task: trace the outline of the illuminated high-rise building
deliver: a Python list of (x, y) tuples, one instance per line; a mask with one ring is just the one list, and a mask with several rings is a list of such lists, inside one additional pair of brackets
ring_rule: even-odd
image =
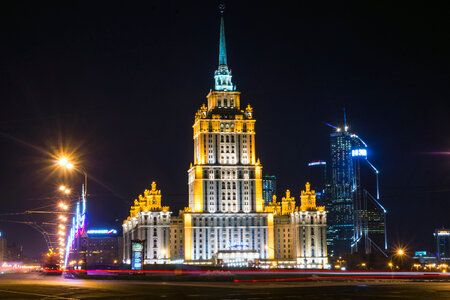
[(220, 24), (219, 65), (214, 75), (215, 83), (214, 88), (207, 96), (207, 104), (203, 104), (196, 114), (193, 128), (194, 150), (194, 162), (188, 171), (189, 205), (184, 214), (184, 226), (185, 260), (189, 261), (208, 260), (224, 251), (234, 251), (237, 258), (241, 250), (244, 256), (251, 252), (258, 258), (273, 259), (273, 215), (264, 211), (264, 201), (262, 195), (262, 166), (256, 157), (255, 146), (255, 121), (251, 105), (241, 109), (240, 93), (232, 82), (232, 75), (227, 63), (227, 54), (225, 44), (225, 28), (222, 14)]
[(386, 256), (387, 243), (386, 234), (386, 211), (380, 202), (379, 184), (378, 179), (379, 172), (367, 158), (367, 144), (355, 134), (349, 132), (347, 124), (342, 128), (336, 128), (336, 131), (330, 134), (330, 145), (331, 175), (330, 192), (326, 201), (326, 206), (329, 211), (328, 222), (328, 242), (331, 255), (358, 252), (370, 253), (374, 250)]
[(354, 234), (354, 219), (353, 198), (352, 198), (354, 174), (352, 156), (352, 138), (346, 127), (344, 130), (338, 130), (330, 134), (331, 187), (331, 195), (326, 206), (329, 211), (328, 220), (328, 237), (330, 244), (330, 251), (331, 255), (351, 252), (351, 246), (353, 242)]
[[(263, 185), (262, 166), (255, 153), (255, 121), (252, 107), (248, 104), (244, 110), (241, 106), (240, 93), (232, 82), (232, 75), (227, 63), (224, 22), (222, 13), (220, 23), (219, 54), (219, 65), (214, 74), (214, 89), (206, 96), (207, 100), (196, 113), (193, 128), (194, 157), (188, 172), (188, 207), (181, 211), (178, 216), (173, 216), (168, 207), (161, 207), (161, 194), (152, 184), (152, 191), (147, 191), (135, 201), (130, 211), (130, 215), (123, 223), (124, 257), (123, 261), (135, 269), (143, 268), (143, 264), (164, 263), (211, 264), (234, 266), (246, 266), (258, 261), (258, 265), (272, 265), (276, 258), (280, 264), (305, 268), (327, 268), (327, 250), (325, 241), (326, 213), (324, 206), (315, 206), (316, 197), (308, 182), (301, 196), (301, 206), (296, 206), (295, 200), (288, 190), (280, 203), (276, 201), (275, 184), (266, 192), (271, 193), (270, 201), (265, 202), (263, 196)], [(273, 175), (270, 180), (276, 180)]]

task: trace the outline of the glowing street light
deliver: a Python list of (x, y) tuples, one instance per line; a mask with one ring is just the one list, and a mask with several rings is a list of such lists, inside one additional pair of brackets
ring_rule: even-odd
[(398, 249), (397, 252), (398, 256), (399, 254), (400, 256), (405, 254), (404, 250), (402, 249)]
[[(59, 166), (60, 166), (68, 170), (74, 169), (74, 163), (71, 162), (66, 156), (62, 156), (57, 162)], [(86, 198), (87, 194), (87, 171), (83, 168), (77, 168), (76, 170), (80, 172), (84, 175), (85, 179), (84, 190), (84, 195)]]
[(64, 192), (66, 189), (67, 188), (63, 185), (62, 184), (59, 188), (59, 190)]

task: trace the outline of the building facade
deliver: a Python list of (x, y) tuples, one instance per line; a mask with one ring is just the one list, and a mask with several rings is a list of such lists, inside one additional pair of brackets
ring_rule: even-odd
[(381, 204), (379, 188), (379, 172), (367, 158), (368, 154), (367, 144), (357, 135), (349, 132), (347, 124), (343, 129), (337, 127), (335, 132), (330, 134), (331, 177), (330, 192), (327, 196), (325, 203), (329, 211), (328, 242), (331, 255), (339, 255), (347, 253), (361, 252), (369, 255), (374, 251), (387, 257), (386, 211)]
[(352, 195), (354, 183), (354, 173), (352, 157), (352, 141), (351, 134), (346, 130), (338, 130), (330, 134), (330, 150), (331, 172), (331, 196), (327, 204), (327, 209), (329, 209), (328, 228), (328, 232), (331, 255), (335, 254), (350, 253), (352, 245), (354, 241), (354, 232), (355, 232), (353, 196)]
[(139, 195), (138, 199), (134, 199), (134, 204), (131, 208), (129, 217), (124, 221), (123, 228), (123, 263), (131, 264), (132, 257), (132, 249), (133, 243), (142, 243), (144, 247), (144, 264), (159, 264), (168, 262), (170, 255), (169, 251), (170, 247), (169, 243), (170, 231), (171, 213), (168, 206), (161, 206), (161, 191), (156, 189), (156, 183), (152, 181), (151, 190), (145, 190), (143, 195)]
[(117, 235), (117, 230), (113, 229), (108, 230), (106, 229), (87, 229), (86, 260), (87, 269), (114, 269), (119, 267), (122, 256), (120, 245), (120, 239), (122, 238)]
[(123, 223), (124, 247), (124, 263), (133, 265), (133, 243), (143, 244), (143, 262), (147, 264), (160, 263), (214, 264), (233, 266), (247, 266), (255, 263), (268, 265), (280, 258), (287, 264), (308, 268), (325, 268), (327, 264), (325, 239), (326, 213), (323, 207), (316, 207), (314, 191), (310, 190), (309, 182), (301, 196), (302, 204), (299, 208), (288, 190), (282, 201), (278, 204), (274, 191), (268, 202), (263, 197), (263, 186), (262, 165), (256, 155), (255, 142), (255, 121), (252, 107), (248, 104), (244, 109), (241, 105), (240, 93), (232, 83), (232, 75), (227, 63), (224, 22), (222, 15), (220, 26), (219, 65), (214, 74), (214, 89), (206, 96), (207, 100), (196, 113), (193, 128), (194, 158), (188, 170), (188, 206), (175, 217), (167, 207), (161, 207), (161, 193), (153, 182), (151, 191), (146, 190), (142, 196), (135, 200), (128, 217)]
[(450, 261), (450, 229), (436, 229), (434, 234), (436, 245), (436, 257), (438, 261), (438, 262), (445, 261)]

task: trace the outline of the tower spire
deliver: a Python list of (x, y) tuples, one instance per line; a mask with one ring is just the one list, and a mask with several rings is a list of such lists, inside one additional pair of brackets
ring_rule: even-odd
[(222, 66), (226, 66), (227, 64), (226, 44), (225, 39), (224, 17), (223, 17), (225, 6), (224, 4), (220, 4), (219, 6), (221, 18), (220, 29), (219, 51), (219, 67)]
[(232, 91), (233, 89), (231, 70), (228, 69), (225, 37), (224, 14), (225, 6), (222, 2), (219, 6), (220, 16), (220, 27), (219, 50), (219, 64), (218, 68), (215, 72), (214, 79), (215, 77), (215, 91)]

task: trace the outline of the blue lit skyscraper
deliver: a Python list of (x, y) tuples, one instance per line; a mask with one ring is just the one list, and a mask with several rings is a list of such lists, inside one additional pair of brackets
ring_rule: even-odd
[(345, 128), (344, 130), (337, 129), (336, 132), (330, 133), (331, 191), (331, 196), (326, 206), (329, 212), (327, 236), (331, 255), (350, 252), (354, 234), (354, 211), (352, 194), (353, 190), (354, 175), (352, 155), (352, 138)]
[(367, 159), (368, 152), (367, 145), (362, 139), (355, 134), (350, 133), (346, 124), (343, 129), (335, 127), (336, 131), (330, 134), (330, 168), (331, 172), (330, 193), (325, 205), (329, 211), (327, 237), (330, 255), (339, 255), (344, 253), (357, 252), (371, 253), (373, 249), (386, 256), (387, 243), (386, 238), (386, 221), (385, 217), (386, 211), (380, 203), (378, 180), (379, 171)]

